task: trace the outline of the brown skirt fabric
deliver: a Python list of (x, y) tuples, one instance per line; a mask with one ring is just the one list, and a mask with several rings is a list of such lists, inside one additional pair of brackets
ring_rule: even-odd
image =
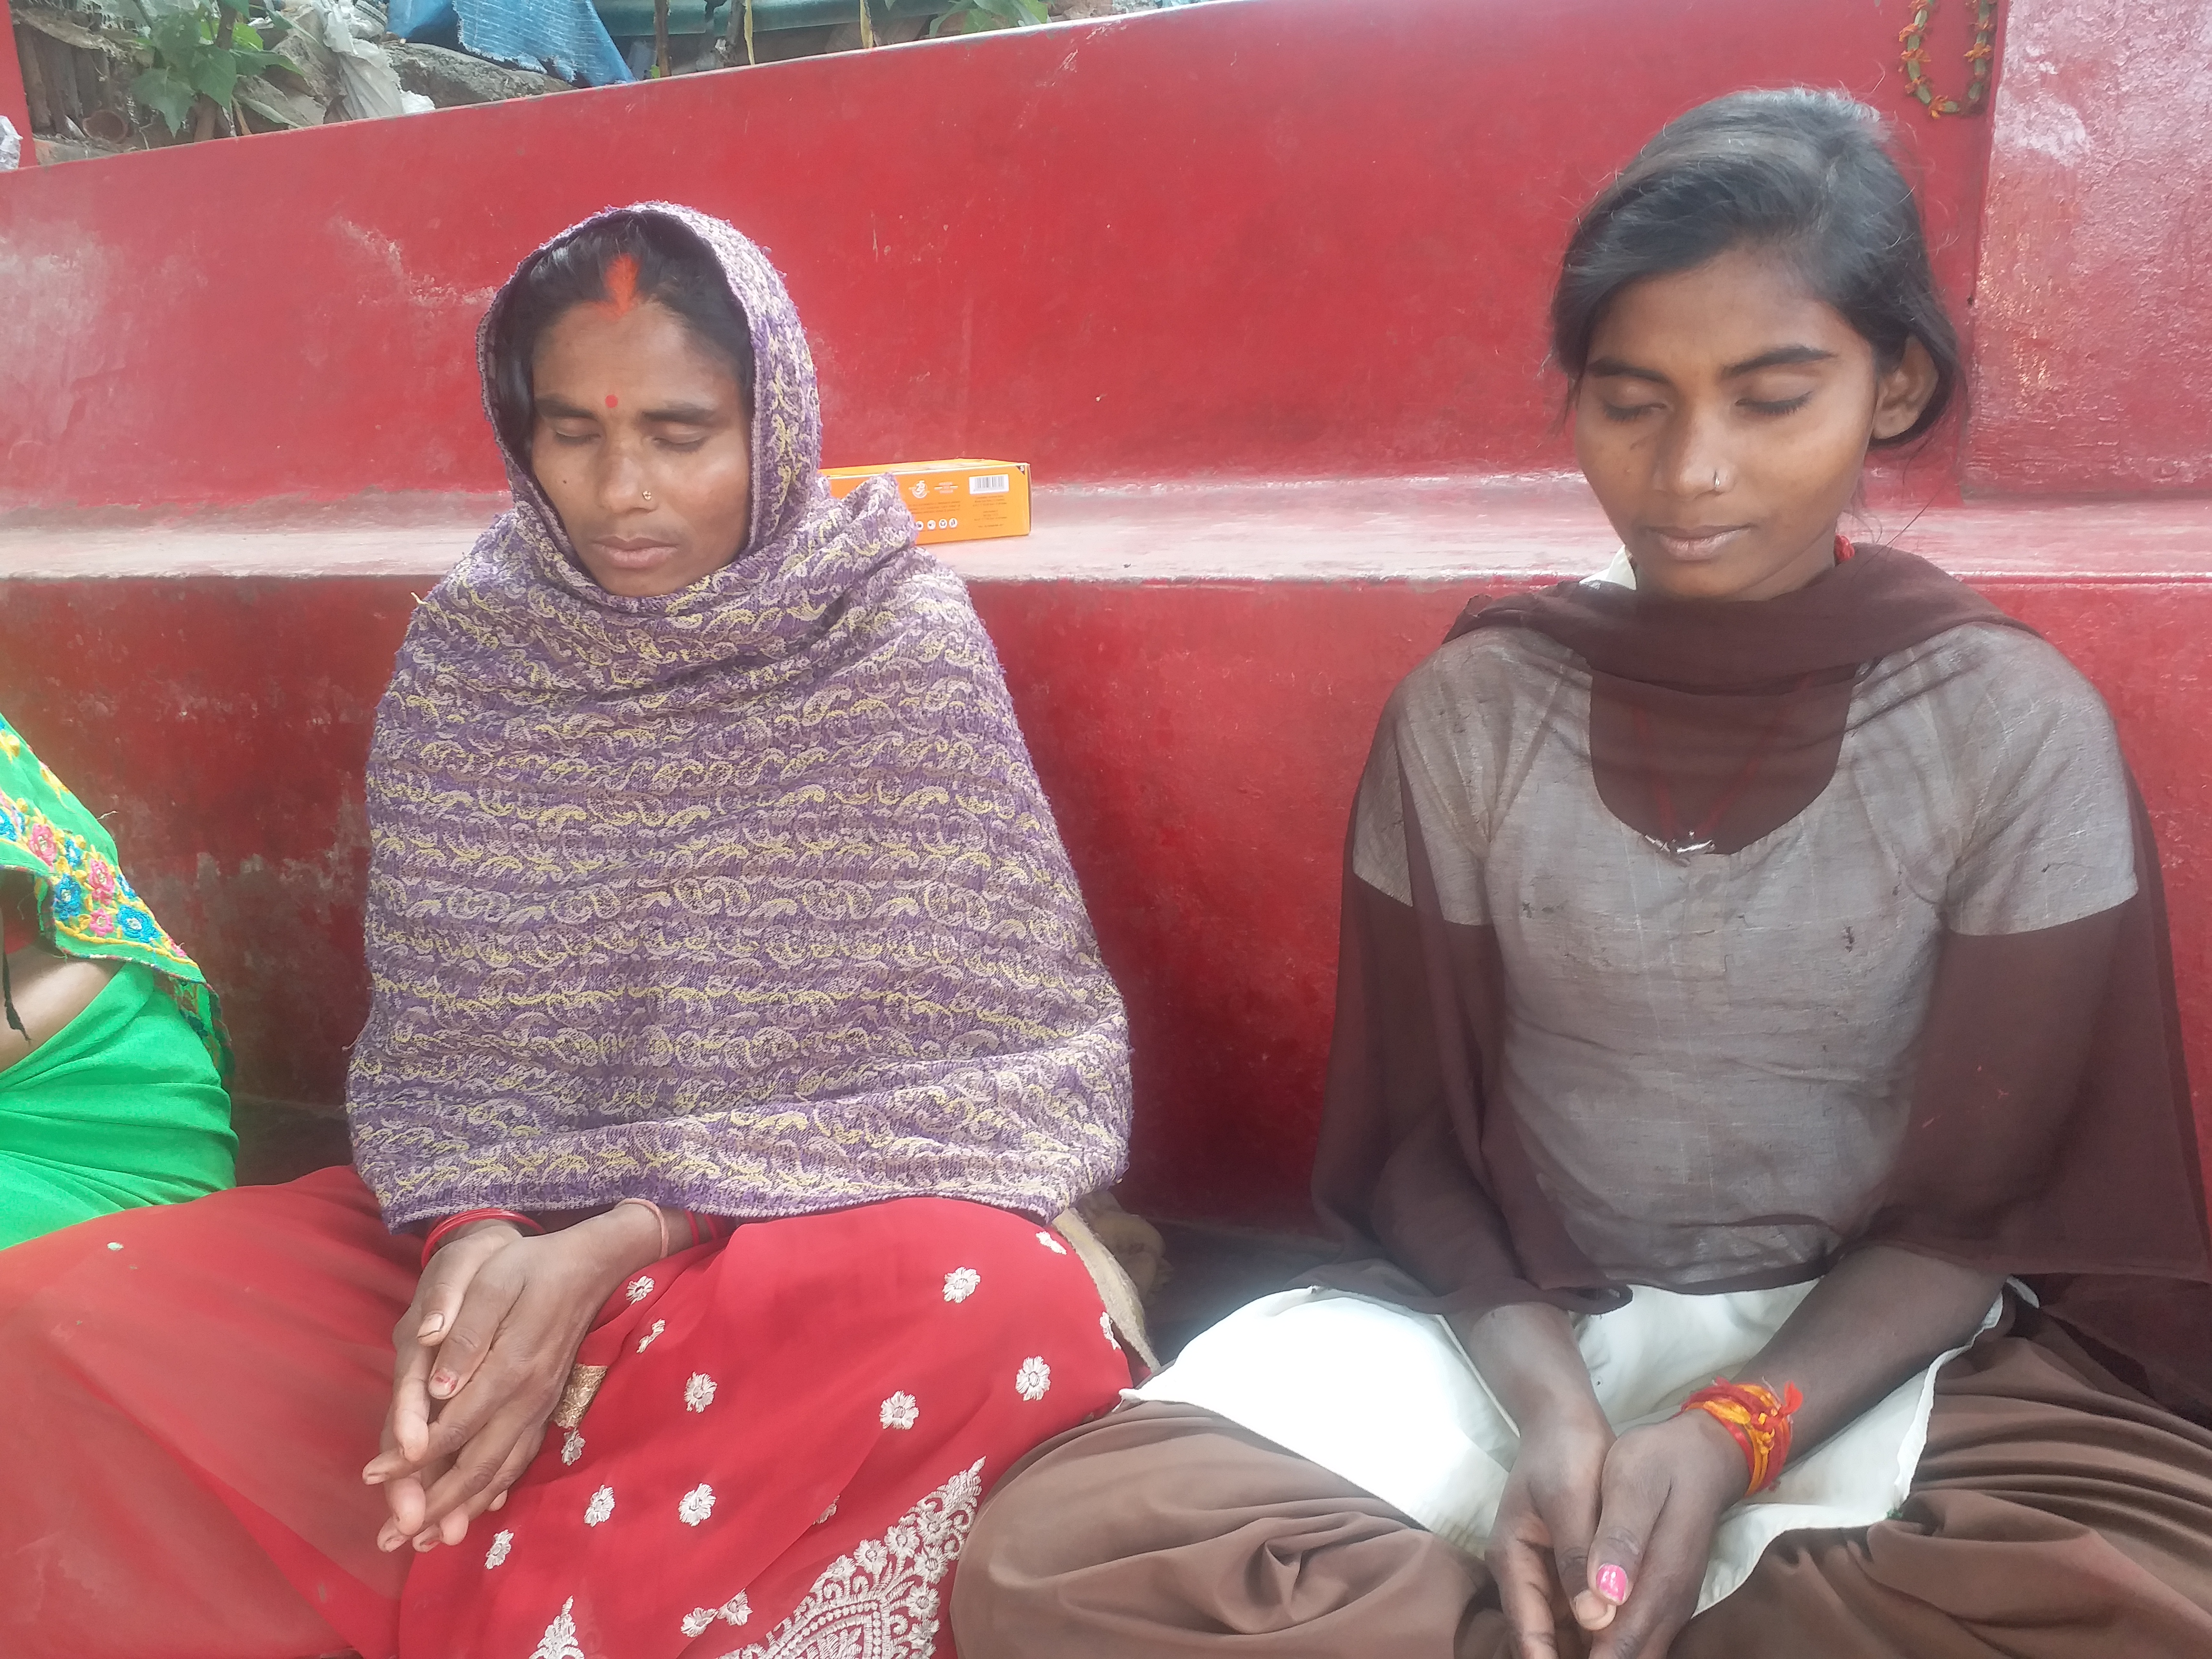
[[(1914, 1492), (1897, 1517), (1862, 1531), (1788, 1534), (1770, 1549), (1743, 1588), (1690, 1624), (1672, 1648), (1673, 1659), (2174, 1659), (2212, 1653), (2212, 1434), (2122, 1393), (2064, 1348), (2014, 1336), (1986, 1340), (1944, 1370)], [(1024, 1460), (983, 1509), (955, 1586), (952, 1614), (962, 1659), (1162, 1659), (1184, 1653), (1231, 1659), (1510, 1659), (1511, 1644), (1482, 1565), (1328, 1472), (1200, 1408), (1145, 1403), (1065, 1434)], [(1584, 1651), (1577, 1632), (1561, 1632), (1562, 1654)]]

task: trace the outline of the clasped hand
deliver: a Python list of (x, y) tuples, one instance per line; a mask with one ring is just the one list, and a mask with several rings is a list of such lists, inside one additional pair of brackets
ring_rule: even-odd
[(1702, 1412), (1615, 1436), (1601, 1416), (1588, 1409), (1559, 1420), (1530, 1423), (1504, 1489), (1488, 1550), (1488, 1561), (1521, 1659), (1588, 1653), (1591, 1659), (1662, 1659), (1694, 1611), (1717, 1527), (1724, 1512), (1744, 1495), (1749, 1476), (1741, 1454), (1725, 1430)]
[(461, 1542), (472, 1519), (497, 1506), (537, 1454), (581, 1341), (613, 1288), (658, 1254), (650, 1218), (636, 1206), (627, 1206), (546, 1236), (526, 1237), (511, 1223), (477, 1223), (444, 1244), (426, 1265), (413, 1302), (395, 1328), (395, 1384), (378, 1455), (364, 1468), (363, 1480), (383, 1488), (391, 1511), (377, 1541), (385, 1551)]

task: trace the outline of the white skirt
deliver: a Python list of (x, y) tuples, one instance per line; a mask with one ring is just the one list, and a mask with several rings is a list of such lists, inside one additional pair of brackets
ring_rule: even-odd
[[(1124, 1397), (1194, 1405), (1216, 1413), (1354, 1483), (1467, 1552), (1483, 1552), (1519, 1441), (1514, 1425), (1489, 1392), (1444, 1320), (1354, 1295), (1310, 1289), (1282, 1292), (1250, 1304), (1194, 1340), (1176, 1363)], [(1924, 1443), (1937, 1370), (1964, 1347), (1950, 1350), (1819, 1447), (1791, 1458), (1776, 1486), (1734, 1506), (1719, 1525), (1697, 1607), (1701, 1612), (1735, 1591), (1771, 1540), (1789, 1530), (1863, 1528), (1895, 1513), (1907, 1493)], [(1686, 1396), (1756, 1356), (1810, 1291), (1808, 1283), (1774, 1290), (1695, 1296), (1639, 1286), (1620, 1310), (1571, 1321), (1601, 1407), (1617, 1431), (1671, 1418)], [(2002, 1294), (1981, 1328), (1990, 1329), (2002, 1310)]]

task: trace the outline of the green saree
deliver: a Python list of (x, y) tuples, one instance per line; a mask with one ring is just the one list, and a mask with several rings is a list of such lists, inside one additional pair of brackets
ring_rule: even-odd
[[(60, 1030), (0, 1073), (0, 1247), (127, 1207), (183, 1200), (232, 1185), (235, 1144), (222, 1073), (227, 1060), (215, 1000), (198, 968), (164, 931), (121, 873), (112, 838), (0, 718), (0, 879), (18, 872), (30, 883), (40, 945), (55, 954), (118, 963), (118, 971), (95, 998)], [(0, 1013), (17, 1025), (11, 1000)]]

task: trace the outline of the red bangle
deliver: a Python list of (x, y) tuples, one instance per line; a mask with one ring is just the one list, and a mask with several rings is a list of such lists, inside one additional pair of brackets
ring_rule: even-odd
[(1792, 1413), (1802, 1405), (1802, 1396), (1795, 1384), (1787, 1384), (1780, 1399), (1763, 1385), (1739, 1383), (1717, 1377), (1713, 1385), (1687, 1396), (1678, 1414), (1700, 1410), (1719, 1422), (1738, 1445), (1747, 1461), (1750, 1494), (1766, 1490), (1778, 1480), (1789, 1455), (1792, 1435)]
[(735, 1231), (737, 1224), (730, 1218), (686, 1211), (684, 1214), (692, 1230), (695, 1244), (714, 1242), (728, 1237)]
[(543, 1227), (526, 1214), (503, 1208), (480, 1208), (463, 1212), (445, 1218), (433, 1225), (425, 1238), (422, 1255), (422, 1263), (426, 1266), (435, 1251), (459, 1228), (478, 1221), (498, 1220), (510, 1223), (533, 1234), (543, 1233)]

